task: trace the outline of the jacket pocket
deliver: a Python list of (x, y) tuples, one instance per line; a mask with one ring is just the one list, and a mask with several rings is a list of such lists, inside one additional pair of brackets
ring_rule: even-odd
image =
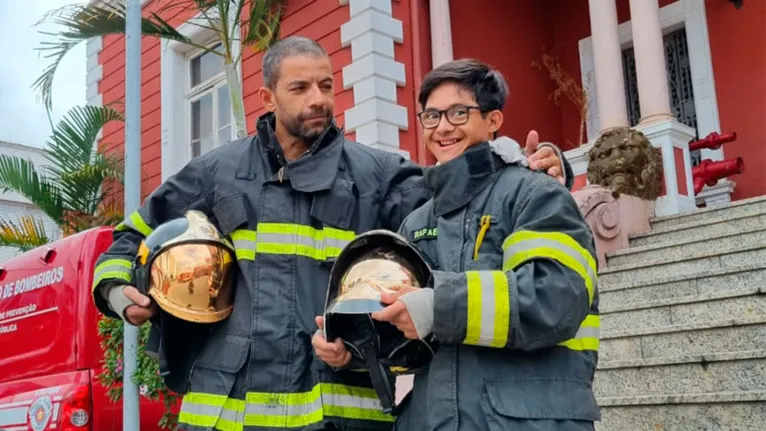
[(198, 392), (222, 395), (230, 395), (238, 373), (243, 367), (248, 357), (250, 342), (248, 337), (241, 335), (220, 333), (212, 335), (195, 361), (190, 378), (190, 387), (192, 392)]
[(314, 194), (310, 212), (311, 216), (323, 223), (341, 229), (349, 229), (354, 218), (358, 195), (354, 182), (342, 179), (336, 179), (331, 189), (320, 191)]
[(535, 422), (534, 430), (593, 430), (593, 421), (600, 420), (600, 411), (589, 383), (578, 379), (537, 379), (524, 379), (502, 380), (484, 382), (486, 391), (481, 402), (490, 430), (495, 431), (512, 429), (525, 430), (524, 423)]
[(248, 222), (248, 213), (244, 195), (241, 193), (235, 193), (225, 197), (220, 200), (213, 206), (212, 210), (222, 234), (228, 236), (235, 230), (242, 225)]

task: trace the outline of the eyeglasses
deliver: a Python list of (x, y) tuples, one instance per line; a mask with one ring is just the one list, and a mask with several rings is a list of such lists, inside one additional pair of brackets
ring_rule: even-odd
[(429, 109), (422, 111), (417, 114), (422, 126), (426, 129), (431, 129), (437, 127), (441, 120), (442, 115), (446, 114), (446, 118), (449, 123), (455, 126), (462, 125), (467, 123), (471, 109), (475, 109), (482, 112), (482, 109), (478, 106), (468, 106), (458, 105), (445, 110)]

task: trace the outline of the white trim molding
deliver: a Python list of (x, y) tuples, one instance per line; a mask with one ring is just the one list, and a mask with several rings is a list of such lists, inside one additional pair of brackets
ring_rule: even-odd
[(341, 26), (341, 42), (344, 47), (351, 46), (352, 62), (344, 67), (342, 71), (344, 89), (353, 88), (354, 106), (345, 111), (345, 131), (350, 132), (355, 131), (357, 142), (376, 148), (399, 153), (409, 158), (409, 153), (400, 149), (399, 130), (408, 130), (408, 117), (407, 108), (397, 103), (397, 86), (402, 87), (406, 82), (405, 65), (394, 59), (394, 43), (403, 43), (403, 23), (392, 16), (392, 0), (340, 0), (341, 5), (350, 5), (350, 20)]
[[(191, 148), (187, 130), (190, 123), (187, 117), (186, 100), (186, 57), (197, 49), (177, 41), (161, 40), (161, 176), (162, 182), (180, 170), (187, 163), (191, 160)], [(207, 26), (207, 19), (199, 15), (181, 25), (177, 29), (181, 34), (202, 45), (216, 41), (216, 34), (210, 30), (201, 26)], [(232, 44), (233, 55), (237, 56), (241, 48), (239, 37)], [(242, 78), (241, 60), (238, 65), (238, 74), (241, 82)], [(232, 120), (232, 137), (236, 136), (234, 121)], [(232, 23), (237, 23), (232, 17)]]
[[(99, 61), (99, 55), (103, 47), (103, 37), (95, 37), (87, 40), (86, 45), (86, 104), (93, 106), (103, 106), (103, 98), (99, 91), (99, 84), (103, 76), (103, 67)], [(98, 149), (98, 143), (103, 136), (103, 129), (98, 132), (94, 145), (94, 149)]]
[[(660, 23), (664, 34), (684, 27), (686, 33), (697, 119), (697, 132), (700, 139), (712, 132), (721, 132), (706, 15), (705, 0), (679, 0), (660, 9)], [(579, 50), (582, 85), (586, 88), (590, 95), (586, 125), (588, 141), (593, 142), (597, 139), (600, 129), (598, 107), (595, 101), (597, 91), (595, 81), (592, 77), (595, 73), (593, 58), (592, 37), (579, 40)], [(706, 188), (706, 194), (717, 203), (730, 200), (731, 185), (724, 179), (712, 188)], [(618, 26), (620, 44), (624, 48), (632, 45), (631, 21), (627, 21)], [(722, 148), (718, 150), (701, 150), (702, 159), (723, 160), (724, 152)]]

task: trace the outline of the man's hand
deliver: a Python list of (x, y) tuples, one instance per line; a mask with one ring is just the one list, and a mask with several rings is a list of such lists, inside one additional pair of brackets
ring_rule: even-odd
[(405, 286), (395, 293), (391, 294), (381, 294), (381, 303), (389, 305), (381, 311), (372, 314), (372, 318), (379, 321), (385, 321), (389, 322), (395, 326), (409, 339), (419, 339), (416, 328), (405, 303), (399, 300), (400, 297), (408, 293), (415, 291), (419, 289), (409, 286)]
[(535, 170), (542, 170), (563, 184), (566, 182), (562, 170), (562, 162), (554, 150), (547, 146), (538, 149), (539, 143), (539, 136), (537, 132), (533, 130), (529, 132), (526, 140), (525, 153), (528, 159), (530, 169)]
[(332, 367), (338, 368), (347, 365), (351, 359), (351, 354), (346, 348), (341, 339), (337, 339), (331, 343), (326, 340), (323, 333), (324, 318), (318, 315), (315, 319), (318, 329), (312, 338), (312, 345), (317, 356), (323, 361)]
[(142, 294), (134, 286), (125, 286), (123, 289), (123, 294), (135, 304), (126, 307), (124, 314), (127, 321), (135, 326), (140, 326), (152, 317), (157, 313), (157, 305), (149, 297)]

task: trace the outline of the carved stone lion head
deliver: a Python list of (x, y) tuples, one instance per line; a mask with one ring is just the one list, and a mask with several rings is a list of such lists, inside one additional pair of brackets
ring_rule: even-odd
[(598, 185), (612, 190), (615, 199), (622, 193), (638, 197), (647, 200), (654, 200), (660, 195), (662, 186), (662, 155), (661, 150), (652, 146), (650, 142), (642, 132), (626, 127), (617, 127), (606, 131), (599, 137), (588, 154), (587, 178), (590, 184)]

